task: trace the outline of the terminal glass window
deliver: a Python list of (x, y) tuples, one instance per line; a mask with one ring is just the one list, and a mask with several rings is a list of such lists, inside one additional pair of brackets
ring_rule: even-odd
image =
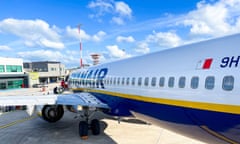
[(205, 83), (205, 88), (210, 90), (214, 88), (215, 78), (212, 76), (210, 76), (206, 78)]
[(184, 88), (185, 87), (186, 77), (180, 77), (179, 80), (179, 88)]
[(0, 89), (6, 89), (7, 88), (7, 84), (6, 81), (0, 81)]
[(15, 88), (21, 88), (22, 84), (23, 84), (23, 80), (12, 80), (7, 82), (7, 87), (8, 89)]
[(12, 65), (7, 65), (6, 68), (7, 72), (22, 72), (22, 66)]
[(199, 81), (199, 77), (192, 77), (191, 82), (191, 88), (193, 89), (197, 89), (198, 87)]
[(5, 72), (4, 65), (0, 65), (0, 72)]
[(222, 88), (227, 91), (231, 91), (233, 89), (234, 85), (234, 77), (232, 76), (225, 76), (223, 79), (223, 81)]

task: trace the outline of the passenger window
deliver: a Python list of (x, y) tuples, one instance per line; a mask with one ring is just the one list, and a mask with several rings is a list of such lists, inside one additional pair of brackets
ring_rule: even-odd
[(225, 76), (223, 79), (223, 81), (222, 88), (227, 91), (229, 91), (233, 90), (234, 86), (234, 77), (232, 76)]
[(156, 86), (156, 77), (153, 77), (151, 81), (151, 86), (154, 86), (152, 87)]
[(121, 80), (120, 76), (117, 81), (117, 84), (120, 85), (120, 78)]
[(191, 88), (193, 89), (197, 89), (199, 84), (199, 77), (192, 77), (191, 82)]
[(174, 82), (175, 78), (174, 77), (170, 77), (168, 81), (168, 86), (169, 88), (173, 88), (174, 86)]
[(114, 77), (113, 84), (116, 85), (116, 77)]
[(135, 78), (136, 80), (135, 76), (133, 79), (132, 77), (132, 84), (134, 87), (135, 83)]
[(205, 88), (210, 90), (214, 88), (215, 81), (215, 77), (211, 76), (208, 76), (205, 81)]
[(112, 85), (113, 80), (111, 76), (110, 81), (110, 85)]
[(142, 82), (142, 78), (140, 76), (138, 79), (138, 86), (141, 86)]
[(178, 82), (179, 88), (184, 88), (185, 86), (186, 81), (186, 77), (180, 77), (179, 80), (179, 84)]
[(130, 80), (129, 76), (126, 81), (126, 85), (129, 85), (130, 81)]
[(125, 81), (125, 78), (122, 78), (122, 83), (120, 84), (124, 85)]
[(160, 87), (164, 87), (165, 79), (164, 77), (161, 77), (159, 81), (159, 85)]
[(111, 85), (111, 78), (109, 76), (108, 80), (108, 84)]
[[(108, 77), (107, 77), (104, 79), (104, 82), (107, 86), (108, 82)], [(99, 84), (99, 80), (98, 78), (98, 82)]]
[(146, 77), (144, 81), (144, 85), (147, 86), (148, 86), (149, 82), (149, 77)]

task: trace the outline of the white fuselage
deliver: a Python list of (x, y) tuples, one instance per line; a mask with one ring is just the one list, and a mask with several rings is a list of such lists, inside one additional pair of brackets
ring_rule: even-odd
[[(231, 134), (227, 133), (227, 129), (232, 129), (240, 133), (236, 128), (240, 123), (240, 78), (239, 74), (240, 70), (240, 50), (239, 46), (240, 40), (240, 34), (235, 35), (184, 46), (141, 56), (118, 61), (88, 68), (89, 69), (80, 69), (72, 73), (69, 80), (69, 86), (75, 91), (87, 91), (92, 93), (104, 101), (108, 102), (113, 109), (112, 113), (126, 115), (130, 112), (131, 114), (136, 113), (142, 114), (163, 121), (182, 124), (196, 125), (200, 127), (205, 125), (208, 132), (212, 131), (214, 136), (218, 137), (223, 134), (225, 138), (219, 138), (225, 142), (240, 142), (240, 138)], [(179, 119), (180, 123), (176, 120), (172, 120), (170, 116), (166, 118), (160, 115), (171, 108), (179, 108), (187, 113), (190, 113), (190, 119), (195, 119), (194, 115), (198, 115), (195, 122), (191, 123), (184, 119), (186, 115)], [(223, 123), (214, 124), (213, 120), (221, 116)], [(228, 121), (229, 125), (225, 126), (220, 126), (229, 118), (232, 122)], [(125, 108), (121, 114), (118, 112)], [(156, 108), (162, 108), (162, 110), (156, 110)], [(121, 105), (127, 107), (122, 109)], [(141, 105), (146, 107), (138, 107)]]

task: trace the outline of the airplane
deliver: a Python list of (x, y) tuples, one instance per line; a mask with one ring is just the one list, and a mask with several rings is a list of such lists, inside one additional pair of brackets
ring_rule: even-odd
[(236, 34), (186, 45), (170, 49), (107, 63), (76, 70), (71, 73), (68, 80), (68, 85), (73, 93), (65, 94), (27, 97), (25, 96), (0, 96), (0, 105), (27, 105), (29, 113), (33, 113), (34, 105), (41, 106), (40, 113), (43, 119), (49, 122), (58, 122), (63, 116), (64, 112), (64, 108), (72, 112), (78, 113), (83, 112), (84, 121), (79, 121), (79, 135), (83, 138), (87, 138), (88, 134), (88, 128), (91, 127), (92, 133), (97, 136), (100, 132), (99, 120), (95, 119), (91, 120), (91, 116), (97, 111), (101, 111), (109, 115), (120, 117), (130, 116), (134, 116), (150, 123), (155, 124), (175, 132), (207, 143), (216, 144), (236, 144), (240, 143), (240, 49), (240, 34)]

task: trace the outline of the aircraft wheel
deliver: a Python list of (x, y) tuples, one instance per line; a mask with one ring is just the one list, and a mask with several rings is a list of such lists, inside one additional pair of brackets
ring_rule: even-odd
[(91, 126), (92, 134), (95, 135), (99, 135), (100, 133), (100, 123), (98, 119), (93, 119), (91, 122)]
[(79, 136), (84, 140), (88, 138), (88, 123), (85, 121), (80, 121), (79, 126)]

